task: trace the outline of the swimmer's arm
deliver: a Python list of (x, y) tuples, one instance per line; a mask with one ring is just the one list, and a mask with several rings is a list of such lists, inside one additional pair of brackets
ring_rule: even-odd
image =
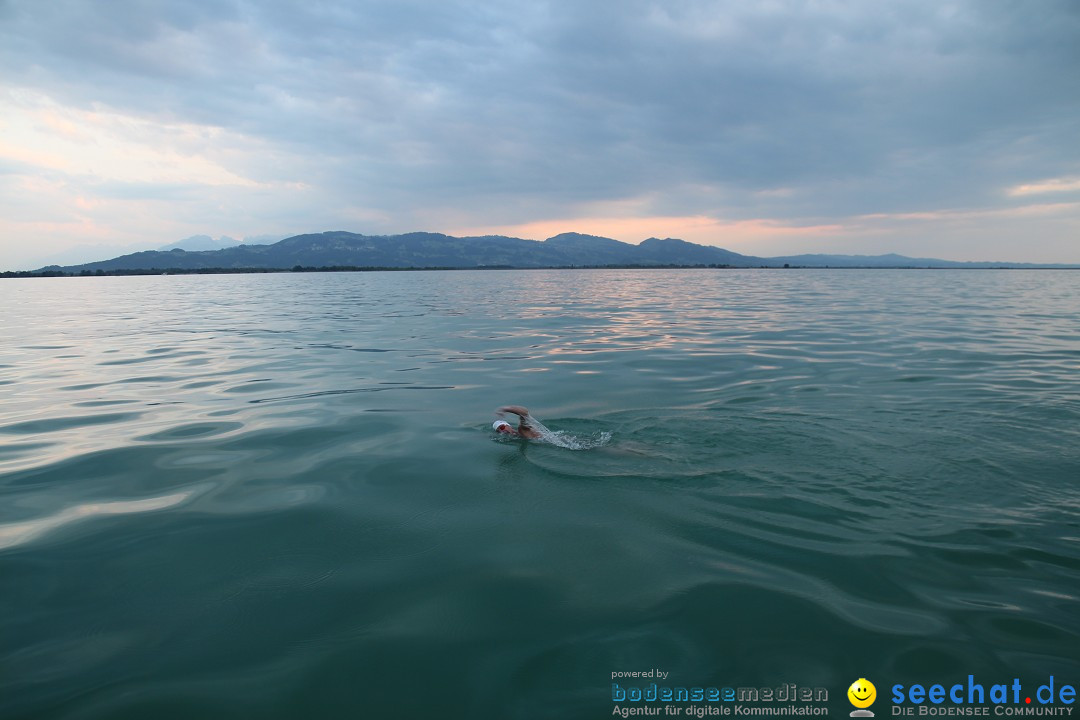
[(507, 412), (515, 414), (522, 418), (528, 417), (529, 411), (525, 406), (512, 405), (500, 407), (495, 414), (501, 417)]

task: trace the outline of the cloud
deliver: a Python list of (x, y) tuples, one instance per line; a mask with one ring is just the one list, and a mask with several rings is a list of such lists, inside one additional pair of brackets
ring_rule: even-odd
[(9, 91), (6, 105), (13, 111), (5, 126), (4, 138), (0, 143), (0, 156), (75, 176), (92, 177), (100, 181), (119, 181), (155, 186), (183, 183), (206, 186), (257, 186), (256, 182), (229, 169), (225, 157), (238, 140), (226, 137), (223, 129), (186, 123), (164, 123), (101, 109), (87, 110), (60, 106), (48, 97), (37, 93)]
[(1080, 191), (1080, 178), (1073, 177), (1071, 178), (1054, 178), (1032, 183), (1017, 185), (1009, 190), (1008, 194), (1015, 197), (1048, 193), (1056, 193)]
[[(747, 3), (692, 0), (557, 4), (525, 0), (309, 2), (210, 0), (165, 3), (8, 0), (0, 27), (0, 74), (6, 84), (0, 123), (36, 139), (31, 143), (6, 139), (0, 160), (61, 173), (88, 200), (127, 184), (132, 203), (150, 202), (160, 188), (164, 232), (238, 235), (346, 227), (365, 232), (522, 226), (564, 219), (651, 223), (652, 218), (710, 218), (722, 228), (759, 221), (775, 227), (831, 227), (860, 216), (1011, 207), (1042, 191), (1030, 178), (1072, 179), (1080, 174), (1075, 73), (1080, 64), (1080, 10), (1070, 0), (1049, 0), (1034, 7), (993, 0), (878, 5), (852, 1)], [(98, 220), (125, 238), (153, 232), (118, 213)], [(158, 234), (153, 245), (177, 239)], [(591, 214), (621, 204), (620, 212)]]
[(752, 247), (754, 243), (763, 239), (775, 239), (795, 237), (808, 238), (828, 238), (844, 231), (843, 225), (802, 226), (769, 219), (753, 219), (728, 221), (702, 216), (680, 217), (665, 216), (653, 217), (594, 217), (554, 219), (517, 225), (455, 228), (452, 234), (471, 236), (482, 235), (503, 235), (541, 240), (565, 232), (576, 232), (613, 237), (635, 243), (650, 237), (673, 237), (707, 245), (721, 237), (727, 247)]

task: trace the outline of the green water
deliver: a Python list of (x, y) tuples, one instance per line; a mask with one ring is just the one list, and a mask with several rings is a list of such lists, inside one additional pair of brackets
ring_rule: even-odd
[[(1080, 682), (1080, 273), (1041, 271), (663, 271), (659, 270), (315, 274), (45, 279), (0, 282), (0, 718), (607, 718), (612, 712), (611, 672), (662, 667), (672, 685), (759, 686), (789, 682), (829, 688), (830, 717), (847, 717), (846, 687), (861, 676), (878, 684), (878, 718), (889, 716), (888, 688), (895, 683), (959, 682), (972, 673), (984, 682)], [(553, 430), (597, 447), (581, 450), (496, 438), (489, 428), (495, 406), (521, 403)]]

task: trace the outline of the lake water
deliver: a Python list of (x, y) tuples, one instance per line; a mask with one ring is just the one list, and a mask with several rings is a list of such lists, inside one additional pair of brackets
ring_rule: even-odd
[[(863, 676), (878, 684), (877, 717), (886, 717), (893, 683), (982, 682), (1080, 682), (1080, 271), (582, 271), (417, 272), (33, 279), (0, 282), (0, 718), (604, 718), (612, 716), (612, 672), (661, 668), (672, 686), (825, 686), (831, 716), (847, 717), (847, 685)], [(492, 409), (522, 403), (549, 427), (589, 449), (495, 438)]]

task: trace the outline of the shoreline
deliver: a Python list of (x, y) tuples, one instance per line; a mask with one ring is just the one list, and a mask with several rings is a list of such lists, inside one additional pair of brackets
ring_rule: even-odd
[(436, 266), (412, 267), (352, 266), (296, 266), (292, 268), (162, 268), (70, 271), (59, 270), (9, 271), (0, 272), (0, 279), (58, 277), (99, 277), (122, 276), (189, 275), (312, 273), (377, 272), (485, 271), (586, 270), (906, 270), (1020, 271), (1033, 270), (1045, 271), (1080, 270), (1080, 266), (1026, 266), (1020, 267), (1003, 264), (999, 266), (979, 267), (917, 266), (778, 266), (774, 265), (738, 266), (712, 264), (686, 265), (582, 265), (529, 267), (511, 266), (443, 267)]

